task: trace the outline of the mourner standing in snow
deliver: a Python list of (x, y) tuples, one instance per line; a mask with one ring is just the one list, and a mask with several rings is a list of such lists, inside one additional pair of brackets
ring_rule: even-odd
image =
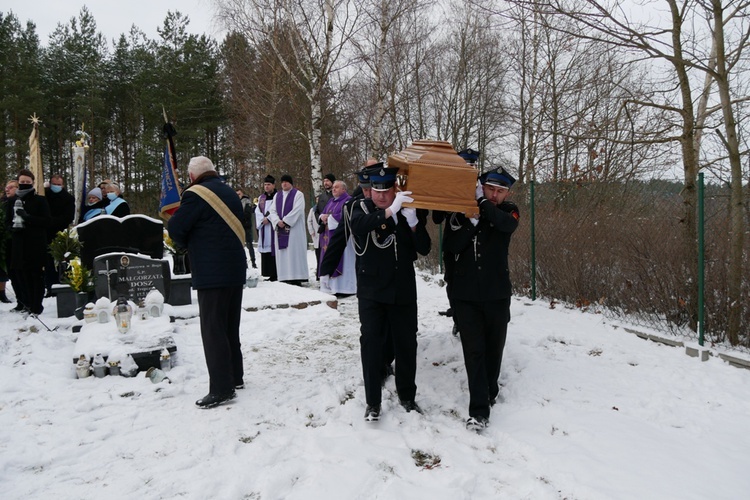
[(45, 279), (46, 297), (52, 297), (52, 285), (59, 283), (59, 274), (52, 255), (49, 251), (49, 244), (56, 236), (58, 232), (67, 229), (69, 225), (73, 222), (75, 215), (75, 197), (65, 189), (64, 180), (60, 174), (51, 175), (50, 182), (50, 186), (45, 189), (45, 196), (49, 205), (52, 219), (51, 224), (48, 230), (47, 241), (48, 245), (47, 260), (45, 264)]
[(305, 204), (304, 194), (293, 187), (293, 178), (286, 174), (281, 177), (282, 191), (276, 194), (270, 205), (268, 218), (275, 233), (274, 241), (276, 246), (276, 268), (278, 279), (288, 283), (298, 285), (310, 278), (307, 263), (307, 242)]
[[(355, 251), (352, 241), (347, 241), (344, 252), (329, 276), (321, 276), (321, 291), (328, 293), (344, 295), (353, 295), (356, 291)], [(333, 196), (328, 202), (320, 218), (325, 227), (320, 239), (321, 250), (320, 255), (321, 263), (326, 253), (335, 231), (344, 222), (344, 205), (352, 197), (348, 194), (346, 184), (340, 180), (336, 180), (333, 185)]]
[(259, 196), (258, 203), (255, 210), (255, 219), (258, 236), (258, 249), (261, 259), (261, 275), (265, 277), (270, 281), (277, 281), (277, 273), (275, 259), (275, 245), (273, 229), (271, 222), (268, 218), (273, 199), (277, 192), (275, 185), (275, 179), (272, 175), (267, 175), (264, 180), (263, 188), (264, 192)]
[(237, 397), (235, 389), (244, 387), (244, 374), (239, 332), (242, 296), (247, 264), (244, 247), (243, 212), (241, 202), (234, 190), (220, 179), (211, 161), (204, 156), (191, 158), (187, 168), (192, 185), (183, 193), (180, 206), (168, 222), (169, 233), (175, 244), (188, 250), (192, 273), (192, 287), (197, 290), (202, 341), (209, 375), (209, 394), (195, 402), (199, 408), (211, 408)]
[(256, 206), (250, 198), (249, 196), (245, 195), (242, 188), (237, 188), (236, 192), (241, 201), (243, 209), (243, 228), (245, 229), (246, 239), (246, 246), (248, 250), (252, 267), (257, 269), (256, 259), (253, 244), (253, 230)]
[(10, 275), (18, 303), (13, 311), (26, 311), (38, 316), (43, 311), (44, 281), (43, 269), (47, 252), (47, 231), (51, 223), (51, 215), (48, 203), (44, 196), (36, 194), (33, 184), (35, 179), (34, 175), (29, 169), (22, 169), (17, 176), (18, 186), (15, 196), (8, 199), (6, 206), (6, 226), (11, 228)]

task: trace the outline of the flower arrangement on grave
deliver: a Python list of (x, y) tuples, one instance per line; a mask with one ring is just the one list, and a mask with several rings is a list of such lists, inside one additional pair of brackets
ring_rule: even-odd
[(91, 292), (94, 288), (91, 270), (82, 264), (80, 258), (76, 257), (70, 261), (68, 269), (64, 276), (66, 284), (70, 285), (71, 289), (76, 292)]
[(187, 250), (184, 248), (178, 247), (169, 235), (168, 231), (165, 228), (163, 231), (164, 249), (173, 256), (173, 273), (177, 275), (189, 273), (189, 268), (187, 262)]
[(58, 267), (61, 263), (68, 263), (73, 259), (81, 257), (82, 243), (78, 240), (77, 230), (68, 228), (62, 231), (59, 231), (49, 245), (50, 249), (49, 251), (55, 263)]
[(173, 255), (181, 255), (186, 253), (188, 251), (184, 248), (178, 247), (169, 235), (167, 229), (163, 229), (163, 235), (164, 247), (167, 252)]

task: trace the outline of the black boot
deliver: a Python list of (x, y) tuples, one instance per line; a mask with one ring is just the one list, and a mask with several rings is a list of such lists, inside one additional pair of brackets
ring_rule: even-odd
[(11, 302), (8, 298), (5, 290), (1, 290), (3, 291), (0, 291), (0, 302), (5, 303), (11, 303)]

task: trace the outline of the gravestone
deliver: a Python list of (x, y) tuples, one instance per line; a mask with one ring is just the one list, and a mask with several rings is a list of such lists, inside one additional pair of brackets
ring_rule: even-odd
[(91, 269), (95, 258), (101, 255), (116, 252), (122, 253), (141, 254), (157, 259), (161, 259), (164, 253), (163, 232), (163, 225), (162, 221), (140, 214), (132, 214), (121, 218), (109, 215), (100, 215), (76, 226), (79, 240), (82, 244), (81, 258), (82, 264)]
[(93, 271), (95, 282), (95, 293), (97, 297), (107, 297), (114, 302), (121, 294), (127, 295), (128, 299), (140, 305), (148, 292), (155, 287), (164, 297), (166, 302), (169, 298), (170, 286), (170, 271), (168, 262), (160, 259), (153, 259), (128, 253), (109, 253), (95, 258), (93, 264)]

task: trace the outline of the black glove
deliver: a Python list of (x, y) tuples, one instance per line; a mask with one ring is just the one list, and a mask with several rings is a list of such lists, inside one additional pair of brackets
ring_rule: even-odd
[(16, 214), (25, 220), (28, 219), (29, 216), (27, 212), (23, 208), (19, 208), (16, 212)]

